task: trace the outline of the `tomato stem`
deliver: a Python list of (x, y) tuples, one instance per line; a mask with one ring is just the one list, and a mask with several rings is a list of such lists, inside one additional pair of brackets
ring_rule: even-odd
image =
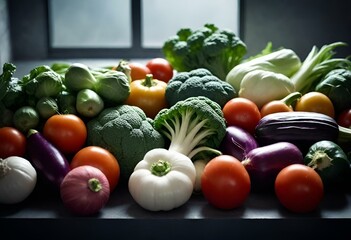
[(0, 158), (0, 178), (1, 178), (7, 174), (7, 173), (10, 169), (10, 168), (7, 163), (7, 160), (3, 159)]
[(142, 85), (146, 87), (150, 87), (149, 88), (158, 84), (155, 83), (155, 81), (153, 81), (153, 75), (151, 74), (146, 74), (145, 80), (143, 82), (142, 80)]
[(151, 167), (151, 173), (157, 176), (163, 176), (167, 174), (167, 173), (171, 171), (171, 164), (167, 161), (162, 160), (158, 160), (158, 161), (152, 164)]
[(99, 192), (102, 188), (102, 186), (100, 182), (97, 178), (91, 178), (90, 180), (89, 178), (88, 185), (89, 189), (94, 192)]

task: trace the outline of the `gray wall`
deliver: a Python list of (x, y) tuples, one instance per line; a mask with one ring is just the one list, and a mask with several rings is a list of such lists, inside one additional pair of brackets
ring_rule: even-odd
[(300, 0), (295, 1), (291, 0), (242, 0), (244, 11), (242, 32), (250, 53), (255, 53), (261, 50), (268, 41), (272, 41), (274, 46), (279, 47), (281, 46), (294, 49), (300, 56), (305, 57), (314, 44), (320, 47), (323, 45), (338, 41), (342, 41), (348, 43), (348, 47), (337, 49), (338, 54), (345, 56), (351, 55), (351, 0), (308, 0), (304, 1)]
[(10, 33), (9, 22), (8, 17), (7, 4), (6, 0), (0, 0), (0, 64), (1, 68), (0, 72), (2, 72), (2, 67), (5, 62), (9, 62), (11, 59), (11, 50)]
[[(343, 41), (351, 45), (351, 0), (340, 0), (336, 1), (328, 0), (312, 0), (304, 1), (300, 0), (296, 1), (288, 0), (241, 0), (242, 8), (242, 16), (241, 37), (247, 45), (248, 49), (248, 55), (256, 54), (264, 47), (268, 41), (272, 41), (273, 46), (291, 48), (300, 56), (304, 58), (311, 49), (314, 44), (320, 47), (325, 44), (331, 43), (337, 41)], [(47, 34), (46, 9), (45, 0), (8, 0), (11, 31), (12, 55), (14, 60), (39, 59), (44, 59), (49, 58)], [(350, 46), (337, 49), (338, 55), (344, 56), (351, 55)], [(5, 0), (0, 0), (3, 4)]]

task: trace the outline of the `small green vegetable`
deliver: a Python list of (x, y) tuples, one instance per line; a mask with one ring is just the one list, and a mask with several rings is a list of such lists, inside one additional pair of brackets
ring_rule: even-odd
[(37, 99), (44, 97), (56, 97), (64, 88), (62, 76), (55, 72), (49, 66), (43, 65), (31, 70), (29, 74), (25, 75), (21, 80), (23, 85), (24, 90), (29, 96), (33, 96)]
[(351, 108), (351, 69), (333, 69), (319, 82), (315, 88), (315, 90), (324, 94), (329, 97), (329, 98), (333, 103), (336, 113), (339, 113), (346, 109)]
[(73, 63), (67, 70), (65, 74), (65, 84), (68, 90), (73, 92), (77, 92), (84, 89), (89, 89), (94, 91), (102, 97), (105, 102), (114, 105), (123, 103), (128, 97), (130, 93), (130, 82), (128, 76), (122, 72), (109, 69), (100, 68), (92, 69), (88, 68), (86, 65), (79, 63)]
[(304, 159), (305, 164), (311, 167), (316, 170), (321, 177), (323, 181), (326, 185), (331, 185), (337, 183), (341, 183), (343, 178), (349, 173), (350, 169), (350, 163), (346, 154), (339, 145), (331, 141), (323, 140), (315, 143), (310, 147)]
[(122, 104), (128, 97), (130, 93), (130, 82), (128, 76), (124, 73), (119, 71), (104, 69), (98, 69), (92, 72), (97, 80), (97, 82), (95, 85), (95, 90), (105, 101), (114, 105), (118, 104)]
[(41, 97), (43, 98), (39, 99), (36, 105), (36, 109), (40, 116), (41, 117), (45, 119), (47, 119), (53, 115), (58, 113), (59, 109), (58, 110), (58, 105), (55, 99), (54, 99), (50, 97)]
[(85, 64), (79, 63), (73, 63), (67, 70), (65, 73), (65, 79), (64, 83), (68, 90), (73, 91), (78, 91), (84, 89), (94, 89), (97, 82), (95, 78), (92, 74), (89, 68)]
[(165, 56), (175, 70), (179, 72), (186, 71), (190, 71), (199, 68), (206, 68), (223, 81), (229, 71), (242, 60), (242, 58), (246, 53), (246, 45), (232, 31), (224, 29), (222, 30), (213, 24), (205, 24), (202, 28), (194, 30), (187, 28), (180, 29), (175, 36), (172, 36), (164, 42), (162, 49)]
[(153, 120), (146, 117), (145, 113), (138, 107), (127, 105), (121, 105), (114, 107), (106, 108), (96, 117), (91, 120), (87, 123), (88, 133), (87, 143), (90, 145), (94, 145), (102, 147), (110, 151), (118, 160), (121, 170), (121, 177), (128, 178), (133, 171), (134, 168), (137, 163), (142, 160), (145, 154), (152, 149), (157, 148), (163, 148), (165, 145), (165, 141), (163, 137), (153, 126)]
[(102, 98), (94, 91), (89, 89), (83, 89), (78, 92), (76, 100), (76, 108), (78, 113), (85, 117), (94, 117), (100, 113), (103, 110), (104, 106), (104, 102)]
[(58, 95), (57, 100), (59, 108), (59, 112), (65, 114), (75, 114), (77, 113), (76, 106), (76, 94), (71, 93), (66, 91), (63, 91)]
[(38, 126), (40, 118), (38, 112), (32, 107), (28, 106), (24, 106), (16, 110), (13, 116), (13, 122), (14, 126), (22, 132), (27, 133), (30, 129), (34, 128), (34, 129)]
[(161, 110), (156, 116), (154, 120), (154, 128), (159, 131), (167, 137), (170, 141), (169, 151), (175, 151), (195, 159), (199, 157), (201, 158), (215, 154), (220, 154), (220, 151), (217, 150), (226, 132), (226, 125), (220, 105), (206, 97), (203, 96), (191, 97), (177, 103), (170, 108)]
[(237, 96), (237, 95), (233, 87), (228, 83), (219, 79), (219, 78), (215, 76), (208, 70), (203, 68), (199, 68), (188, 72), (183, 72), (179, 73), (169, 81), (166, 90), (166, 98), (170, 107), (179, 101), (187, 99), (189, 97), (200, 96), (204, 96), (218, 103), (222, 108), (226, 102), (233, 98)]

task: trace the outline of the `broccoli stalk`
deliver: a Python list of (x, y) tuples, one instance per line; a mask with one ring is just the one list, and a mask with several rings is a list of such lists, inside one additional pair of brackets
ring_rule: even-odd
[(220, 105), (206, 97), (202, 96), (191, 97), (179, 102), (168, 109), (161, 110), (155, 118), (154, 123), (154, 127), (170, 140), (170, 145), (168, 150), (181, 153), (189, 157), (190, 159), (193, 158), (201, 152), (206, 151), (217, 155), (222, 153), (217, 149), (225, 134), (226, 127)]

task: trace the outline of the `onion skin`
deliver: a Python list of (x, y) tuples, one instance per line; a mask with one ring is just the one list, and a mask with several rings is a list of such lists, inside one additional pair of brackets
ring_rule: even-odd
[[(110, 193), (110, 188), (108, 180), (101, 170), (95, 167), (87, 165), (83, 165), (75, 168), (70, 171), (64, 178), (60, 187), (60, 192), (61, 198), (66, 208), (67, 208), (73, 213), (77, 215), (83, 216), (87, 216), (92, 215), (97, 213), (105, 206), (109, 199)], [(92, 180), (96, 184), (89, 185)]]
[(299, 148), (295, 145), (291, 143), (287, 142), (280, 142), (256, 148), (250, 151), (245, 157), (242, 163), (248, 172), (250, 176), (252, 183), (253, 189), (259, 191), (263, 190), (265, 191), (270, 190), (274, 190), (274, 182), (276, 177), (281, 170), (287, 166), (293, 164), (303, 164), (303, 155)]
[(228, 126), (226, 129), (226, 133), (219, 147), (219, 150), (224, 154), (233, 156), (239, 160), (242, 161), (248, 152), (258, 147), (258, 144), (254, 137), (248, 132), (245, 130), (239, 127), (233, 126)]
[(30, 161), (33, 165), (45, 178), (58, 187), (59, 187), (62, 181), (65, 176), (70, 170), (70, 166), (64, 155), (53, 145), (47, 140), (45, 138), (42, 134), (35, 130), (30, 129), (27, 139), (27, 153)]

